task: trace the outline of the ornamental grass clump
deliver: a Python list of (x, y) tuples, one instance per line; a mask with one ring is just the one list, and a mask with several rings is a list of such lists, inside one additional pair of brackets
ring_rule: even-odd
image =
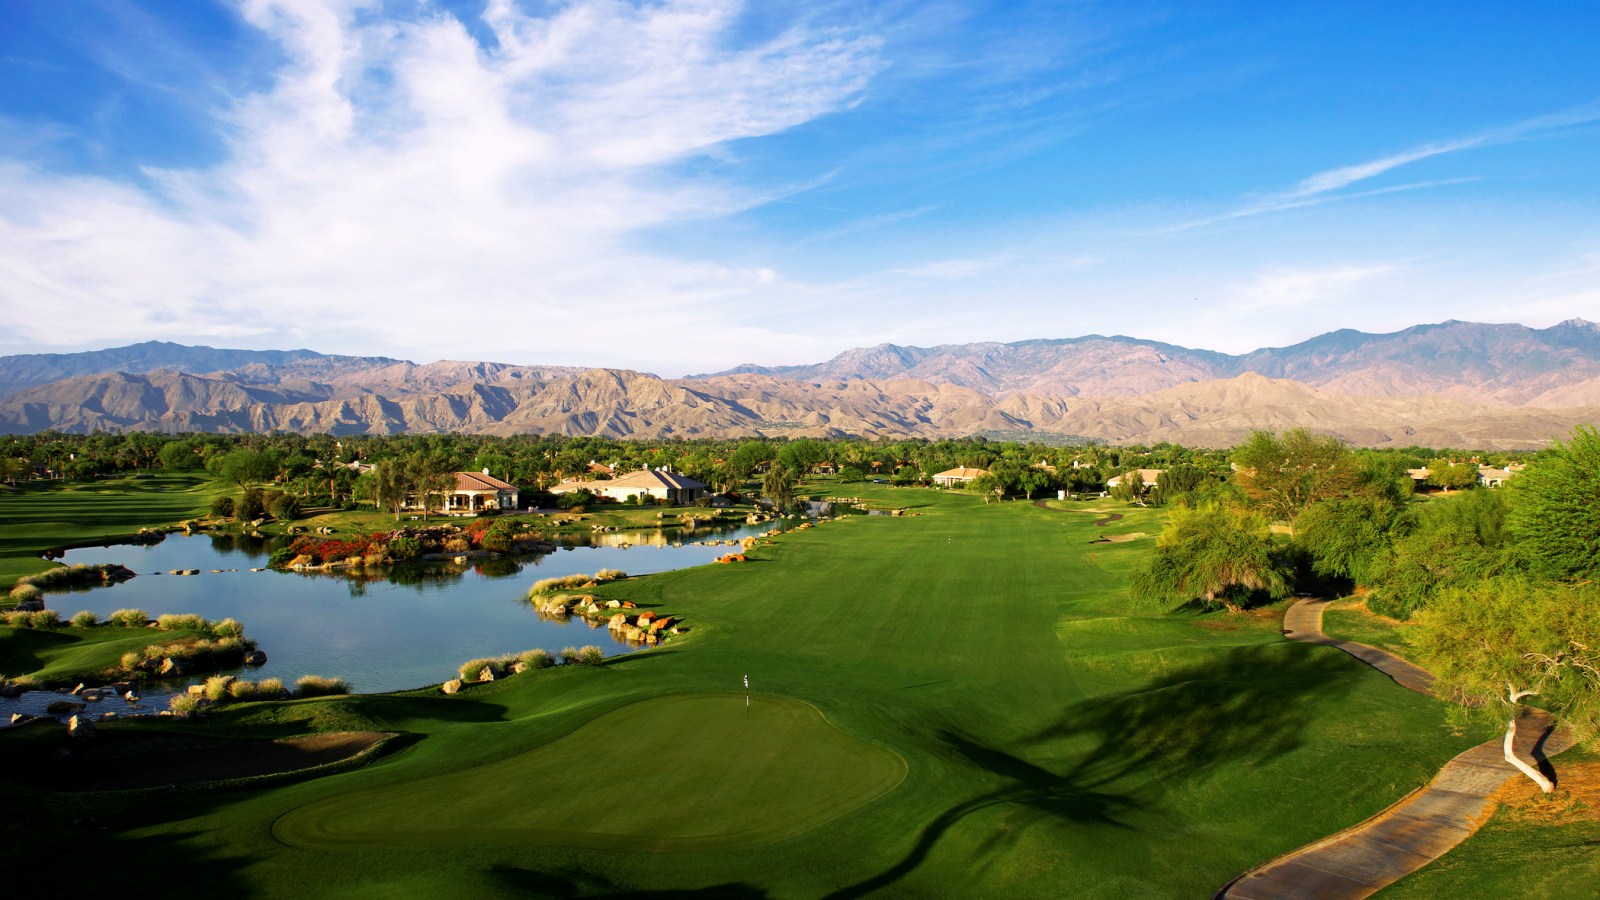
[[(461, 665), (457, 671), (463, 682), (473, 682), (495, 680), (508, 674), (510, 663), (515, 659), (514, 655), (501, 657), (473, 659)], [(488, 672), (490, 677), (484, 678), (484, 672)]]
[(348, 682), (342, 678), (313, 675), (305, 675), (296, 680), (294, 691), (296, 697), (312, 697), (349, 694), (350, 690)]
[(231, 676), (210, 676), (205, 682), (203, 693), (206, 699), (214, 703), (220, 702), (229, 697), (230, 693), (230, 688), (235, 679)]
[(59, 613), (54, 610), (40, 610), (32, 613), (29, 622), (30, 627), (37, 630), (46, 630), (62, 627), (63, 623)]
[(271, 677), (259, 680), (255, 685), (257, 697), (264, 700), (281, 698), (285, 693), (284, 684), (281, 678)]
[(202, 707), (201, 697), (185, 693), (172, 696), (169, 702), (169, 709), (175, 716), (188, 717), (198, 713)]
[(259, 687), (257, 683), (241, 679), (236, 679), (227, 685), (227, 693), (230, 700), (243, 702), (258, 699)]
[(144, 627), (150, 618), (147, 611), (140, 609), (119, 609), (111, 614), (108, 618), (108, 623), (114, 626), (123, 627)]
[(157, 619), (157, 628), (164, 631), (187, 630), (204, 632), (208, 630), (209, 624), (206, 619), (196, 614), (162, 614)]
[(242, 638), (244, 633), (243, 625), (233, 618), (226, 618), (210, 625), (210, 630), (213, 635), (219, 638)]
[(593, 645), (586, 645), (577, 651), (576, 656), (576, 663), (580, 665), (593, 666), (601, 664), (604, 660), (604, 653), (600, 647)]
[(535, 670), (548, 668), (555, 665), (555, 661), (549, 652), (543, 649), (531, 649), (517, 655), (517, 663), (527, 670)]
[(5, 613), (0, 618), (6, 626), (17, 628), (30, 628), (32, 613), (24, 610), (13, 610)]
[(74, 613), (70, 620), (72, 627), (81, 628), (86, 628), (93, 627), (98, 624), (98, 617), (92, 611), (86, 610), (82, 610)]
[(559, 657), (563, 665), (571, 665), (576, 664), (579, 652), (576, 648), (570, 646), (563, 648), (560, 652)]
[(39, 601), (43, 595), (42, 590), (34, 584), (28, 583), (19, 583), (9, 591), (9, 599), (13, 602), (18, 604)]

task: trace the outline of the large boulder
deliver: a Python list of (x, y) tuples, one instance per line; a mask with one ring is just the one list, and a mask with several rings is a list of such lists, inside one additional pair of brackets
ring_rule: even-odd
[(494, 670), (491, 666), (486, 665), (482, 669), (478, 677), (477, 681), (482, 682), (492, 682), (496, 678)]
[(51, 702), (46, 708), (46, 712), (51, 715), (62, 715), (70, 713), (74, 713), (84, 708), (85, 704), (81, 702), (63, 699)]
[(453, 679), (442, 683), (441, 688), (442, 692), (448, 695), (453, 695), (460, 691), (463, 686), (463, 682), (459, 679)]
[(180, 676), (187, 675), (189, 671), (189, 665), (183, 660), (169, 657), (163, 660), (158, 670), (158, 674), (165, 676)]
[(79, 739), (86, 739), (94, 736), (95, 728), (93, 721), (87, 717), (75, 715), (68, 720), (67, 727), (67, 733), (70, 738)]
[(259, 650), (252, 650), (246, 652), (243, 657), (243, 661), (245, 665), (254, 667), (264, 665), (267, 661), (267, 655), (263, 652)]

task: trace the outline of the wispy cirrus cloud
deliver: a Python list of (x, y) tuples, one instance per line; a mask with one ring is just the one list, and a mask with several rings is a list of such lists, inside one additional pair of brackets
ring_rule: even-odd
[(9, 348), (98, 344), (155, 336), (195, 339), (258, 336), (264, 341), (503, 355), (524, 335), (527, 359), (567, 358), (600, 323), (643, 365), (657, 364), (670, 323), (714, 322), (717, 303), (774, 282), (770, 270), (649, 254), (632, 240), (643, 229), (725, 215), (768, 199), (753, 189), (681, 164), (716, 154), (730, 142), (781, 132), (852, 104), (882, 64), (873, 36), (798, 22), (750, 38), (737, 0), (583, 0), (534, 16), (509, 0), (489, 0), (475, 26), (494, 36), (481, 43), (461, 20), (424, 5), (407, 18), (387, 18), (368, 0), (245, 0), (244, 19), (279, 45), (286, 62), (265, 91), (240, 96), (213, 110), (213, 127), (227, 147), (224, 161), (204, 168), (149, 170), (138, 184), (0, 160), (0, 306), (11, 326)]
[(1350, 187), (1420, 161), (1469, 150), (1526, 139), (1600, 121), (1600, 104), (1589, 104), (1549, 115), (1537, 117), (1461, 138), (1429, 143), (1375, 159), (1323, 171), (1307, 177), (1290, 189), (1260, 196), (1232, 210), (1162, 229), (1162, 233), (1182, 231), (1239, 219), (1339, 201), (1467, 183), (1478, 179), (1470, 177), (1428, 180), (1361, 191), (1345, 191)]

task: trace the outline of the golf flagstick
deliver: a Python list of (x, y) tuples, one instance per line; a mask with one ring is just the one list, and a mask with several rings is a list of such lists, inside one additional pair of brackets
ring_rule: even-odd
[(749, 681), (748, 674), (745, 674), (743, 680), (744, 682), (746, 707), (747, 715), (750, 707), (749, 686)]

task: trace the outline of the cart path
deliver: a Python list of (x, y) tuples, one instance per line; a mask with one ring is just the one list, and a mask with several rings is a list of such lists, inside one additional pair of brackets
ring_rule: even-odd
[[(1368, 820), (1278, 858), (1235, 879), (1216, 896), (1252, 900), (1364, 898), (1447, 853), (1476, 831), (1490, 806), (1489, 795), (1510, 779), (1525, 777), (1502, 758), (1503, 735), (1455, 756), (1429, 783)], [(1425, 670), (1376, 647), (1330, 638), (1322, 630), (1323, 611), (1330, 600), (1313, 599), (1296, 602), (1284, 616), (1284, 634), (1292, 640), (1337, 647), (1374, 667), (1409, 689), (1427, 694), (1435, 678)], [(1525, 707), (1519, 713), (1515, 753), (1550, 773), (1547, 758), (1571, 746), (1570, 738), (1545, 711)]]

